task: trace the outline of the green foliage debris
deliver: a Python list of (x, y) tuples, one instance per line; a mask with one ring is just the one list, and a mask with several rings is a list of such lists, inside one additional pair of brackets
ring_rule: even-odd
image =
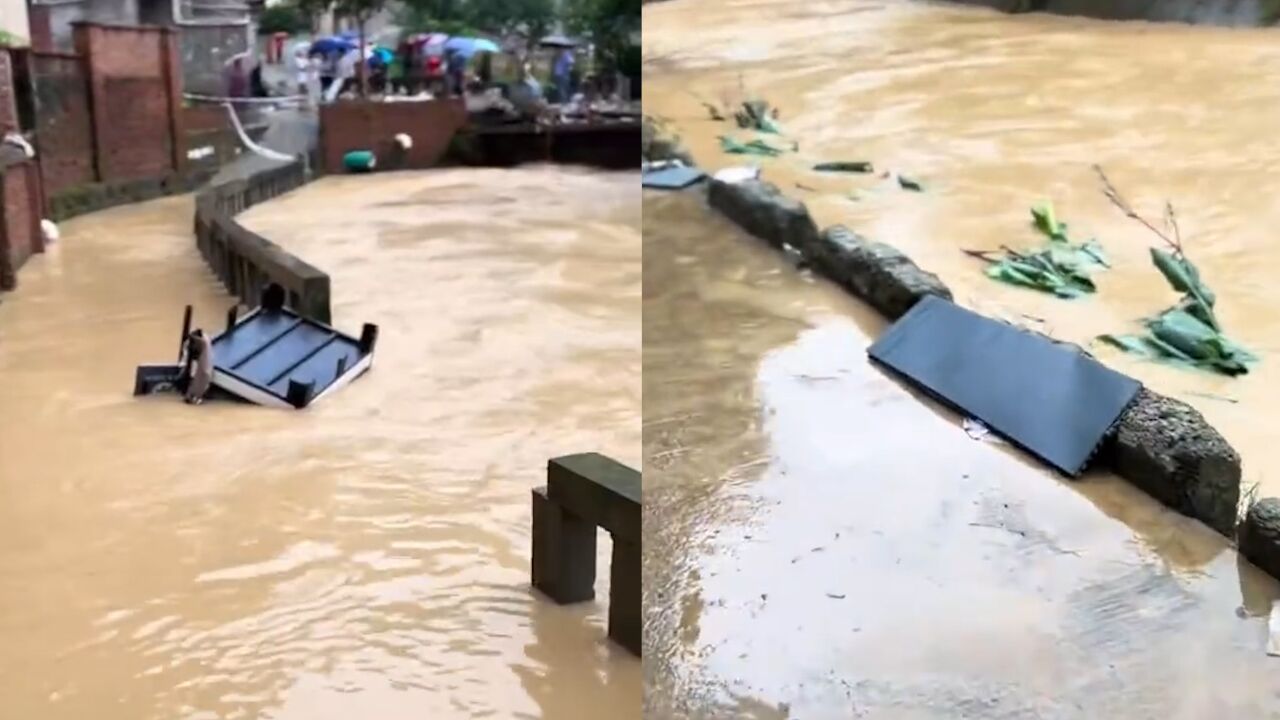
[(1074, 298), (1097, 291), (1092, 275), (1100, 269), (1109, 266), (1101, 247), (1094, 239), (1074, 246), (1069, 240), (1066, 224), (1058, 221), (1051, 204), (1047, 203), (1034, 207), (1031, 211), (1034, 227), (1048, 238), (1048, 244), (1038, 250), (1022, 252), (1003, 247), (1000, 252), (965, 251), (989, 263), (986, 274), (993, 279), (1010, 284), (1050, 293), (1063, 298)]
[(1172, 204), (1166, 203), (1164, 232), (1138, 215), (1119, 194), (1100, 168), (1095, 167), (1104, 185), (1104, 191), (1109, 200), (1129, 217), (1138, 221), (1162, 239), (1168, 249), (1154, 248), (1150, 250), (1152, 262), (1174, 291), (1184, 294), (1177, 304), (1155, 316), (1142, 321), (1146, 335), (1102, 335), (1097, 339), (1127, 352), (1154, 359), (1178, 363), (1233, 376), (1246, 374), (1258, 358), (1243, 347), (1228, 339), (1223, 333), (1215, 311), (1216, 295), (1204, 282), (1197, 268), (1186, 256)]

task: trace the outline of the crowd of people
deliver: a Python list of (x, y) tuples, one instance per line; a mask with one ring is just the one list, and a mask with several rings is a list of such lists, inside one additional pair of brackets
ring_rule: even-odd
[[(372, 95), (414, 98), (463, 97), (472, 115), (491, 115), (508, 121), (558, 115), (567, 120), (590, 118), (593, 110), (609, 93), (597, 77), (582, 74), (575, 49), (567, 47), (553, 49), (548, 87), (538, 81), (527, 58), (506, 58), (515, 61), (514, 80), (495, 82), (495, 60), (499, 57), (493, 50), (463, 52), (437, 35), (420, 35), (407, 38), (394, 50), (370, 44), (363, 53), (351, 42), (320, 41), (295, 45), (291, 53), (275, 48), (269, 54), (273, 61), (282, 63), (292, 87), (284, 90), (308, 98), (312, 103), (329, 102), (359, 91), (362, 54), (366, 75), (364, 81)], [(227, 95), (236, 98), (269, 96), (269, 92), (262, 78), (262, 64), (246, 53), (227, 64)]]

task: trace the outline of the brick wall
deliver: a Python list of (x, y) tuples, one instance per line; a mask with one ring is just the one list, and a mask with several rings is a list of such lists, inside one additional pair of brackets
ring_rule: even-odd
[(22, 162), (0, 171), (0, 191), (4, 197), (0, 210), (0, 250), (5, 255), (0, 260), (0, 290), (11, 290), (16, 284), (16, 272), (33, 253), (44, 251), (39, 224), (39, 174), (34, 162)]
[(37, 156), (43, 173), (44, 191), (48, 196), (96, 180), (92, 118), (88, 94), (88, 84), (82, 59), (77, 56), (37, 52), (31, 54), (32, 74), (35, 79)]
[(166, 176), (181, 167), (177, 138), (181, 128), (180, 98), (174, 96), (178, 86), (175, 76), (176, 37), (166, 29), (111, 27), (79, 23), (75, 29), (77, 52), (87, 61), (89, 92), (94, 119), (94, 134), (99, 180), (109, 182)]
[(52, 29), (52, 14), (49, 6), (41, 5), (32, 5), (29, 9), (29, 20), (31, 36), (31, 46), (33, 50), (44, 52), (52, 52), (56, 50), (55, 42)]
[(412, 138), (413, 144), (405, 163), (407, 168), (425, 168), (434, 166), (441, 161), (455, 135), (467, 122), (465, 103), (460, 99), (418, 102), (386, 103), (375, 102), (345, 101), (321, 106), (320, 150), (324, 167), (328, 172), (341, 172), (343, 155), (354, 150), (372, 150), (380, 158), (387, 157), (397, 133), (406, 133)]

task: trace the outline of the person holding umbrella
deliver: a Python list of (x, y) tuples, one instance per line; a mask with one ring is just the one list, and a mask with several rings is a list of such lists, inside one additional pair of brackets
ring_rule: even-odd
[(564, 47), (560, 51), (555, 60), (553, 68), (553, 84), (555, 88), (556, 101), (560, 103), (568, 102), (572, 93), (572, 74), (576, 60), (572, 48)]

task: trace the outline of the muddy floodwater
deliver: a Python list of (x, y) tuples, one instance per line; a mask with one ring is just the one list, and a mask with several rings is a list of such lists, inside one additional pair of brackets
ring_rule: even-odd
[(600, 602), (561, 609), (528, 588), (529, 489), (542, 483), (548, 457), (596, 450), (640, 466), (640, 207), (636, 175), (535, 167), (526, 169), (392, 174), (326, 179), (250, 211), (241, 220), (332, 274), (335, 325), (356, 332), (364, 321), (381, 325), (374, 370), (342, 392), (301, 413), (213, 403), (192, 409), (171, 398), (130, 398), (134, 365), (175, 358), (183, 304), (195, 304), (197, 324), (217, 329), (232, 302), (200, 261), (191, 236), (192, 199), (175, 198), (111, 210), (64, 223), (62, 242), (22, 270), (21, 287), (0, 305), (0, 680), (0, 718), (128, 720), (271, 718), (278, 720), (639, 717), (641, 663), (604, 639), (608, 541), (601, 542)]
[[(855, 299), (789, 266), (781, 256), (714, 215), (695, 196), (645, 194), (645, 385), (647, 707), (661, 717), (850, 718), (1280, 718), (1280, 675), (1265, 653), (1266, 619), (1278, 589), (1210, 530), (1168, 511), (1125, 482), (1101, 473), (1066, 482), (1004, 446), (969, 439), (959, 421), (867, 364), (864, 350), (885, 324)], [(1097, 333), (1121, 331), (1176, 300), (1146, 256), (1155, 238), (1107, 204), (1089, 165), (1099, 162), (1139, 210), (1158, 218), (1166, 197), (1179, 212), (1187, 250), (1214, 289), (1226, 331), (1264, 358), (1253, 374), (1236, 380), (1150, 364), (1095, 346), (1099, 359), (1199, 408), (1243, 454), (1245, 481), (1280, 495), (1280, 465), (1268, 416), (1279, 398), (1280, 289), (1268, 281), (1280, 268), (1272, 232), (1280, 213), (1269, 192), (1280, 153), (1280, 88), (1264, 80), (1280, 63), (1273, 33), (1003, 14), (927, 3), (674, 0), (645, 6), (646, 112), (662, 118), (708, 169), (759, 161), (766, 179), (806, 202), (821, 226), (839, 223), (898, 246), (949, 283), (960, 303), (1069, 340), (1087, 343)], [(1097, 237), (1113, 260), (1096, 296), (1070, 302), (996, 284), (960, 249), (1038, 244), (1027, 210), (1048, 199), (1079, 238)], [(722, 154), (717, 135), (753, 136), (708, 118), (701, 102), (719, 103), (746, 94), (779, 105), (788, 154), (764, 160)], [(829, 160), (864, 160), (919, 180), (926, 192), (907, 192), (877, 175), (818, 174), (808, 168)]]

